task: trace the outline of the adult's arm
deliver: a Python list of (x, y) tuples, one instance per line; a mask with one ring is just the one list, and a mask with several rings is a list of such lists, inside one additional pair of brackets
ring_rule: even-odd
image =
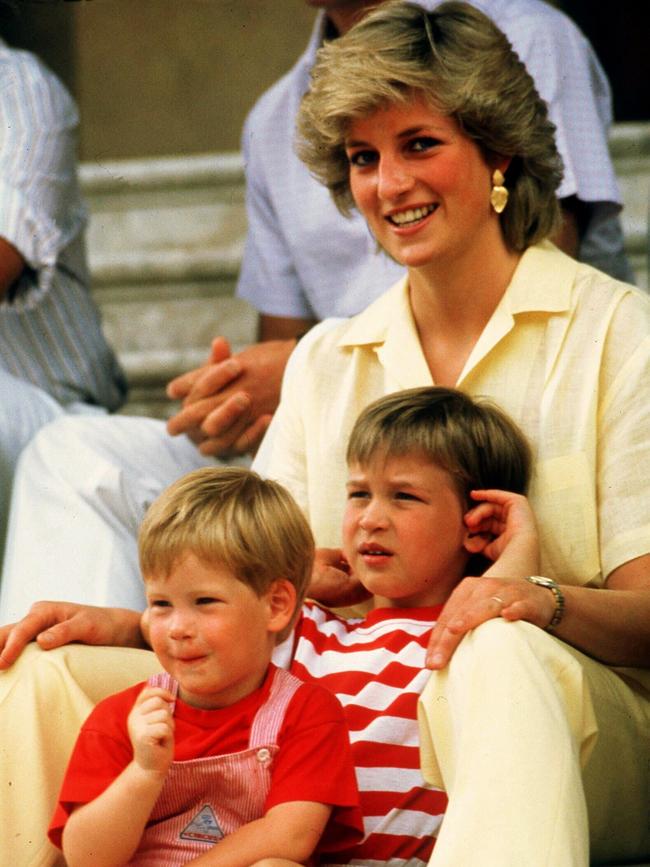
[[(29, 52), (5, 52), (1, 70), (3, 83), (0, 92), (0, 123), (3, 133), (0, 137), (0, 234), (33, 270), (55, 265), (60, 254), (82, 231), (87, 217), (76, 186), (76, 133), (78, 125), (78, 115), (75, 104), (60, 80)], [(0, 297), (7, 287), (0, 277)], [(14, 282), (16, 263), (15, 257), (11, 269)], [(3, 250), (0, 258), (4, 259), (7, 250)], [(85, 273), (76, 276), (85, 278)]]
[[(621, 566), (608, 577), (605, 588), (590, 588), (559, 584), (565, 599), (564, 615), (559, 625), (553, 629), (553, 634), (585, 653), (609, 665), (650, 668), (650, 555), (644, 555)], [(465, 634), (487, 620), (499, 617), (512, 621), (525, 620), (543, 629), (548, 627), (555, 610), (555, 600), (551, 591), (523, 580), (523, 575), (515, 578), (494, 574), (490, 576), (463, 579), (449, 599), (433, 631), (427, 654), (427, 665), (433, 669), (445, 668)]]
[(25, 266), (25, 262), (22, 256), (16, 248), (4, 238), (0, 236), (0, 302), (5, 298), (9, 290), (12, 286), (19, 278)]
[(297, 340), (301, 337), (312, 327), (317, 323), (316, 319), (304, 317), (272, 316), (273, 315), (260, 314), (258, 328), (258, 337), (260, 341), (277, 340), (284, 340), (291, 341), (293, 349)]
[[(601, 573), (605, 579), (602, 586), (577, 586), (564, 583), (561, 574), (555, 576), (565, 597), (565, 614), (553, 634), (594, 658), (611, 665), (650, 668), (650, 501), (647, 495), (647, 479), (650, 472), (650, 309), (645, 298), (630, 291), (616, 301), (616, 308), (605, 336), (599, 376), (597, 426), (594, 432), (594, 495), (597, 501)], [(465, 632), (489, 618), (524, 619), (546, 629), (554, 611), (552, 592), (520, 580), (527, 573), (507, 570), (492, 570), (493, 577), (464, 580), (447, 603), (434, 633), (429, 657), (433, 668), (444, 667)], [(598, 575), (584, 575), (584, 583), (598, 584)]]
[[(427, 663), (433, 670), (445, 667), (465, 634), (487, 620), (499, 617), (510, 621), (525, 620), (543, 629), (548, 627), (555, 613), (556, 601), (553, 592), (521, 579), (539, 572), (539, 545), (533, 514), (525, 498), (505, 492), (488, 491), (471, 494), (482, 502), (465, 516), (466, 525), (474, 532), (492, 538), (483, 552), (496, 562), (480, 577), (469, 577), (460, 582), (448, 600), (433, 630), (427, 653)], [(565, 601), (565, 613), (554, 634), (591, 656), (611, 665), (650, 667), (650, 555), (645, 555), (622, 565), (607, 578), (606, 589), (565, 586), (561, 588)]]
[(575, 209), (567, 204), (566, 201), (561, 201), (562, 216), (563, 220), (560, 228), (551, 239), (562, 251), (577, 259), (580, 243), (580, 237), (581, 233), (578, 219)]
[(40, 601), (34, 604), (26, 616), (16, 623), (0, 627), (0, 670), (9, 668), (18, 657), (26, 645), (35, 640), (44, 651), (75, 642), (96, 645), (107, 645), (127, 647), (148, 647), (140, 629), (140, 613), (126, 609), (96, 607), (67, 602)]

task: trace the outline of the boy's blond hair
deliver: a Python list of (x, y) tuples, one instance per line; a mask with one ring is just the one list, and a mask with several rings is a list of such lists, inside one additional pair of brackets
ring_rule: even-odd
[(366, 465), (376, 459), (415, 454), (441, 467), (454, 478), (462, 499), (468, 504), (470, 490), (495, 488), (520, 493), (526, 492), (530, 477), (532, 460), (530, 447), (524, 435), (513, 421), (492, 402), (474, 399), (457, 390), (440, 387), (424, 387), (406, 390), (383, 397), (366, 407), (355, 423), (348, 442), (347, 457), (348, 464)]
[(167, 488), (149, 508), (141, 525), (138, 542), (141, 569), (146, 581), (149, 576), (167, 576), (181, 556), (189, 552), (207, 564), (223, 565), (239, 580), (261, 597), (275, 580), (283, 577), (295, 586), (297, 594), (296, 610), (303, 600), (311, 576), (314, 554), (313, 536), (305, 518), (288, 491), (277, 482), (266, 480), (248, 469), (207, 467), (191, 472)]

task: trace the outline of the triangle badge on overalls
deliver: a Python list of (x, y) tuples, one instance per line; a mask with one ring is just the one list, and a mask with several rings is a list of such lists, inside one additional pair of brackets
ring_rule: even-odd
[(206, 804), (201, 809), (187, 826), (183, 830), (180, 835), (181, 840), (182, 839), (214, 843), (220, 840), (224, 837), (224, 833), (220, 827), (214, 812), (210, 805)]

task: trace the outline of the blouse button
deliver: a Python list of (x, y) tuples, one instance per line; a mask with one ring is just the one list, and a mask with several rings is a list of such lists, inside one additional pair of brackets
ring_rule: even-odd
[(257, 759), (260, 763), (264, 764), (268, 763), (271, 759), (271, 755), (270, 751), (266, 748), (260, 748), (257, 753)]

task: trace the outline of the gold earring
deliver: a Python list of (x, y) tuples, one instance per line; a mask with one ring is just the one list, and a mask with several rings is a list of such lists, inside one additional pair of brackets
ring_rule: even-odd
[(508, 201), (509, 193), (507, 189), (503, 184), (505, 179), (501, 171), (497, 168), (492, 175), (492, 189), (490, 195), (490, 201), (494, 211), (498, 214), (502, 213), (506, 206)]

